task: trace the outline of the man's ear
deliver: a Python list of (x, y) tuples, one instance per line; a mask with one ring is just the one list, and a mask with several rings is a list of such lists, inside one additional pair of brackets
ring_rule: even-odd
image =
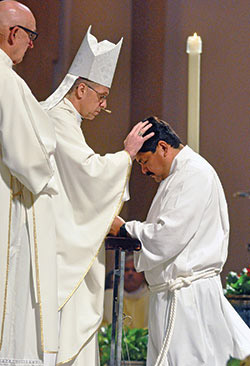
[(87, 91), (87, 87), (86, 84), (82, 83), (80, 83), (76, 89), (76, 95), (78, 99), (82, 99), (82, 98), (86, 92)]
[(18, 27), (16, 27), (12, 29), (9, 33), (8, 39), (8, 43), (11, 45), (13, 45), (17, 36), (18, 31), (19, 31)]
[(164, 156), (166, 156), (168, 152), (169, 146), (165, 141), (161, 140), (158, 143), (157, 148), (160, 149), (158, 150), (162, 152)]

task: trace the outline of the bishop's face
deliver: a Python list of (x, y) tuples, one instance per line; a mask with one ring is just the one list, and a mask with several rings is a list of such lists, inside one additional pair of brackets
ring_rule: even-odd
[(107, 98), (109, 94), (109, 88), (101, 85), (92, 83), (88, 84), (83, 83), (85, 84), (84, 96), (80, 104), (80, 111), (79, 111), (83, 118), (87, 119), (92, 120), (101, 112), (101, 110), (106, 108), (107, 106)]
[(154, 153), (150, 151), (146, 152), (140, 152), (136, 155), (136, 159), (139, 164), (140, 164), (142, 173), (150, 176), (158, 183), (159, 183), (167, 177), (169, 173), (170, 167), (170, 165), (167, 156), (168, 152), (168, 148), (167, 144), (161, 144), (161, 141), (160, 141)]

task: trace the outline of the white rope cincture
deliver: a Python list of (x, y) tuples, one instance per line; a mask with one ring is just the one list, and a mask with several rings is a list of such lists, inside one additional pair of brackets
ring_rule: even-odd
[(218, 269), (212, 269), (208, 270), (205, 270), (188, 277), (179, 277), (175, 280), (171, 280), (165, 283), (157, 285), (149, 286), (150, 291), (154, 293), (155, 292), (169, 291), (172, 292), (172, 300), (171, 298), (169, 317), (168, 325), (161, 349), (154, 366), (163, 366), (170, 344), (174, 328), (175, 320), (176, 316), (177, 300), (177, 290), (181, 289), (182, 287), (186, 287), (190, 286), (192, 282), (199, 279), (203, 279), (213, 277), (219, 274), (220, 270)]
[(167, 331), (165, 336), (161, 350), (156, 361), (155, 366), (162, 366), (168, 352), (172, 335), (174, 328), (175, 320), (176, 316), (177, 298), (177, 294), (175, 289), (172, 294), (172, 298), (170, 308), (169, 319)]

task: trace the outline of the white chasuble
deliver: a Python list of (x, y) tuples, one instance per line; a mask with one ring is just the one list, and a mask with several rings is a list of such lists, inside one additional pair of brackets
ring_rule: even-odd
[[(168, 351), (162, 365), (169, 366), (224, 366), (231, 355), (238, 358), (243, 358), (250, 354), (250, 330), (226, 299), (223, 294), (219, 273), (221, 272), (227, 256), (229, 229), (227, 206), (222, 187), (217, 174), (208, 162), (186, 146), (177, 155), (173, 161), (169, 176), (161, 183), (155, 196), (145, 222), (131, 221), (126, 224), (126, 229), (133, 238), (138, 238), (142, 243), (142, 250), (135, 254), (135, 266), (138, 271), (145, 271), (145, 276), (151, 289), (149, 316), (149, 337), (147, 366), (154, 366), (162, 347), (163, 341), (168, 330), (173, 332), (168, 339)], [(176, 303), (175, 314), (171, 311), (171, 318), (175, 320), (170, 324), (170, 307)]]
[[(82, 119), (69, 100), (65, 99), (48, 112), (55, 125), (57, 143), (56, 154), (57, 176), (59, 184), (59, 194), (54, 201), (54, 206), (57, 230), (57, 250), (59, 293), (59, 307), (61, 311), (60, 342), (60, 349), (57, 362), (74, 361), (74, 365), (95, 365), (94, 354), (84, 357), (85, 349), (92, 349), (88, 342), (95, 341), (95, 333), (102, 322), (105, 272), (105, 255), (104, 240), (109, 231), (113, 219), (120, 211), (122, 207), (125, 188), (130, 174), (131, 162), (129, 154), (123, 151), (103, 156), (96, 154), (86, 143), (81, 128)], [(93, 346), (93, 350), (97, 348)]]
[(47, 115), (42, 109), (23, 80), (12, 70), (12, 60), (0, 49), (0, 198), (1, 206), (0, 235), (1, 239), (0, 258), (0, 365), (38, 365), (43, 363), (45, 353), (56, 354), (58, 347), (57, 321), (58, 315), (57, 310), (58, 304), (57, 297), (55, 235), (55, 228), (51, 203), (52, 199), (51, 195), (56, 194), (56, 186), (54, 181), (53, 156), (55, 148), (55, 136), (53, 127)]

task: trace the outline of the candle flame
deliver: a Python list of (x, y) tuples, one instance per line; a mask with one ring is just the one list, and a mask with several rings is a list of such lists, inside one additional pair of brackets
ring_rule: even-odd
[(197, 37), (197, 33), (195, 32), (193, 35), (193, 37)]

